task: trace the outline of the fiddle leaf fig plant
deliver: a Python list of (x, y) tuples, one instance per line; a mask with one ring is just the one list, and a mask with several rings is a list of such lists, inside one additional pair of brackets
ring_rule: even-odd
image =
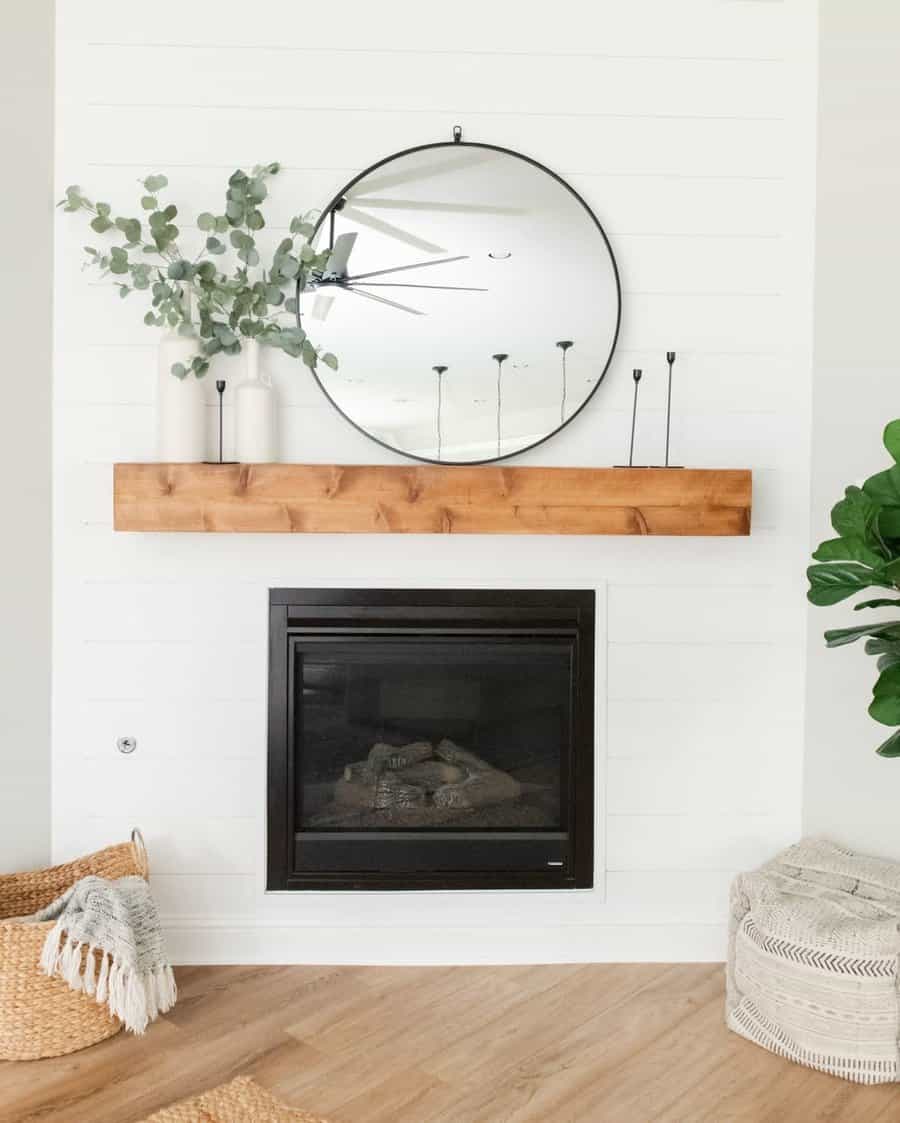
[[(900, 423), (899, 419), (890, 422), (884, 430), (884, 445), (895, 461), (891, 467), (871, 477), (860, 487), (850, 486), (831, 512), (831, 523), (838, 537), (823, 541), (812, 555), (816, 562), (806, 570), (809, 581), (808, 599), (811, 603), (824, 606), (832, 605), (870, 588), (900, 591)], [(868, 712), (874, 720), (891, 727), (900, 727), (900, 620), (872, 622), (856, 626), (825, 631), (827, 647), (839, 647), (864, 639), (866, 653), (877, 656), (878, 674)], [(855, 611), (900, 607), (900, 597), (877, 596), (855, 603)], [(896, 729), (875, 751), (886, 757), (900, 757), (900, 729)]]
[(114, 215), (110, 204), (90, 200), (78, 186), (70, 186), (59, 204), (65, 211), (91, 214), (90, 228), (107, 239), (105, 247), (84, 246), (87, 266), (112, 279), (123, 299), (135, 291), (146, 293), (151, 304), (143, 323), (197, 337), (197, 353), (187, 362), (174, 363), (172, 373), (177, 377), (204, 377), (215, 354), (239, 354), (246, 339), (273, 346), (315, 369), (319, 361), (336, 370), (338, 358), (316, 347), (298, 323), (295, 291), (305, 275), (324, 270), (330, 251), (317, 253), (309, 241), (315, 230), (312, 212), (292, 217), (288, 231), (265, 262), (255, 235), (267, 225), (262, 210), (268, 195), (268, 180), (280, 171), (277, 162), (233, 171), (228, 181), (222, 213), (200, 212), (195, 223), (202, 246), (192, 258), (179, 247), (182, 230), (174, 223), (179, 213), (176, 204), (163, 204), (160, 196), (169, 183), (166, 175), (153, 174), (140, 181), (142, 218)]

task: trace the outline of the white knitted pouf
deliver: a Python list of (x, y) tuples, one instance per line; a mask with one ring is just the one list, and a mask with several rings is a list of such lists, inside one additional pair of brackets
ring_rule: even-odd
[(732, 885), (726, 1009), (728, 1027), (761, 1046), (801, 1064), (860, 1083), (883, 1083), (900, 1079), (898, 1059), (898, 955), (900, 951), (900, 863), (858, 855), (824, 840), (809, 839), (789, 848), (755, 872), (739, 875)]

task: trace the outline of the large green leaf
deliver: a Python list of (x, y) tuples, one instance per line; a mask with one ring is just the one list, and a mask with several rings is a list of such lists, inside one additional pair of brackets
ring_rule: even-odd
[(900, 606), (900, 600), (889, 598), (877, 598), (875, 599), (859, 602), (853, 606), (855, 610), (870, 608), (891, 607)]
[(900, 756), (900, 729), (882, 743), (876, 750), (879, 755), (890, 758)]
[(900, 463), (900, 419), (889, 422), (885, 428), (883, 435), (883, 442), (887, 450), (898, 463)]
[(873, 689), (873, 700), (869, 707), (869, 715), (884, 725), (900, 725), (900, 664), (889, 667), (882, 671)]
[(900, 584), (900, 557), (884, 564), (879, 571), (879, 576), (886, 579), (893, 585)]
[(863, 492), (877, 504), (886, 507), (900, 507), (900, 464), (895, 464), (890, 468), (869, 478), (863, 485)]
[(878, 532), (882, 539), (896, 538), (900, 538), (900, 508), (892, 507), (886, 507), (879, 510), (876, 523)]
[(807, 595), (810, 602), (817, 605), (824, 606), (835, 604), (860, 591), (871, 586), (892, 587), (890, 582), (880, 577), (877, 572), (858, 563), (847, 562), (810, 566), (807, 571), (810, 587)]
[(860, 539), (855, 537), (845, 537), (823, 541), (812, 555), (816, 560), (824, 562), (833, 561), (856, 561), (872, 568), (880, 568), (884, 562), (884, 558)]
[(827, 630), (824, 634), (827, 647), (837, 647), (852, 643), (865, 636), (900, 642), (900, 622), (874, 623), (848, 628)]
[(874, 532), (874, 524), (879, 512), (878, 504), (866, 492), (855, 486), (848, 486), (845, 491), (845, 496), (833, 508), (831, 514), (832, 525), (841, 537), (859, 540), (874, 549), (878, 544), (878, 540)]

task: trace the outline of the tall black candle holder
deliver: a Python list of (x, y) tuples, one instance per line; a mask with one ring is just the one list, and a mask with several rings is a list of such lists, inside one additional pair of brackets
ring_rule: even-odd
[(632, 374), (634, 386), (632, 418), (629, 451), (629, 459), (627, 465), (615, 465), (615, 467), (647, 467), (647, 465), (634, 465), (633, 460), (635, 437), (639, 386), (643, 373), (641, 368), (634, 368)]
[(670, 440), (672, 393), (673, 369), (676, 358), (676, 354), (673, 350), (666, 353), (666, 359), (668, 366), (667, 400), (666, 415), (665, 460), (661, 467), (672, 468), (680, 468), (682, 465), (671, 465), (669, 461), (670, 457)]
[(226, 387), (226, 380), (218, 379), (215, 384), (218, 396), (218, 459), (209, 461), (204, 461), (204, 463), (221, 465), (238, 463), (235, 461), (224, 461), (223, 456), (223, 400)]

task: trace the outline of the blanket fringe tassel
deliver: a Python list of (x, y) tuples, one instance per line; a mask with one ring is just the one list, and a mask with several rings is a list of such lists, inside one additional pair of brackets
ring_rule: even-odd
[[(172, 966), (162, 965), (143, 974), (96, 948), (70, 939), (58, 923), (48, 934), (42, 951), (41, 967), (45, 974), (61, 978), (73, 989), (94, 997), (98, 1004), (107, 1006), (111, 1014), (120, 1019), (132, 1033), (143, 1034), (149, 1023), (158, 1015), (171, 1009), (178, 997)], [(99, 971), (95, 977), (97, 952), (101, 955)]]

